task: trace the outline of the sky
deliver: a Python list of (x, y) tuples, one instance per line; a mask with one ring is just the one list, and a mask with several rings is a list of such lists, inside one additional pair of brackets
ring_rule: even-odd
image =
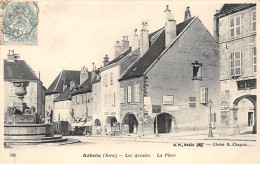
[(131, 46), (131, 38), (135, 28), (140, 32), (142, 20), (148, 20), (148, 29), (150, 33), (164, 26), (164, 14), (165, 6), (168, 4), (178, 24), (184, 20), (184, 13), (188, 5), (192, 16), (198, 16), (204, 25), (213, 36), (213, 17), (216, 11), (222, 7), (223, 3), (220, 1), (215, 2), (211, 1), (197, 1), (193, 2), (187, 1), (130, 1), (64, 1), (44, 1), (38, 0), (39, 10), (38, 39), (38, 44), (29, 46), (25, 45), (13, 46), (15, 45), (6, 45), (1, 47), (1, 57), (7, 58), (8, 50), (13, 50), (20, 55), (21, 59), (26, 61), (37, 74), (40, 70), (41, 77), (40, 78), (46, 88), (48, 88), (57, 75), (63, 70), (80, 70), (84, 65), (91, 71), (93, 61), (98, 69), (102, 65), (103, 58), (107, 53), (111, 61), (114, 56), (114, 46), (116, 41), (121, 41), (123, 36), (129, 36)]

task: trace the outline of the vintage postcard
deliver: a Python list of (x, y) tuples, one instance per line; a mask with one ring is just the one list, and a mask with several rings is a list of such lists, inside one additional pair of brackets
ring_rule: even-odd
[(257, 78), (259, 73), (257, 35), (259, 31), (259, 0), (235, 1), (135, 1), (31, 0), (0, 0), (0, 34), (1, 78), (0, 129), (1, 139), (0, 163), (6, 164), (33, 163), (84, 163), (88, 164), (99, 163), (260, 163), (259, 130), (257, 114), (259, 87), (257, 87)]

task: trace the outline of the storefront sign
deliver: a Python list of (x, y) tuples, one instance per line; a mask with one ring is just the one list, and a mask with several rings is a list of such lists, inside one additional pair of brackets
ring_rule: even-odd
[(164, 112), (177, 111), (179, 110), (179, 106), (167, 106), (164, 108)]
[(152, 113), (161, 113), (161, 105), (152, 105)]
[(170, 95), (166, 95), (168, 96), (163, 96), (163, 104), (166, 105), (174, 105), (174, 96)]
[(137, 110), (138, 109), (138, 105), (125, 105), (121, 106), (122, 110)]
[(116, 112), (105, 112), (104, 116), (105, 115), (109, 115), (113, 116), (116, 115)]
[(151, 105), (151, 98), (149, 97), (144, 97), (144, 105)]
[(256, 79), (251, 79), (253, 80), (249, 80), (237, 81), (237, 86), (238, 90), (245, 90), (256, 89)]

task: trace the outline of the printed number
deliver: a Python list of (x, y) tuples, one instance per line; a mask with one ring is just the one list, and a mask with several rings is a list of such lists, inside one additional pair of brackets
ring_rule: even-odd
[(16, 157), (16, 153), (10, 153), (9, 157)]

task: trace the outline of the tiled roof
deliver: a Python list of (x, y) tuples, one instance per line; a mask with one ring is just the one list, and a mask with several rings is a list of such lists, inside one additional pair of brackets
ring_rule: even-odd
[[(119, 61), (125, 57), (130, 53), (132, 52), (132, 47), (129, 47), (127, 50), (114, 59), (108, 63), (105, 67), (110, 65)], [(157, 33), (163, 29), (164, 28), (161, 28), (157, 30), (150, 34), (149, 35), (149, 39)]]
[[(150, 47), (148, 51), (133, 64), (130, 67), (122, 76), (119, 80), (122, 80), (130, 78), (142, 76), (143, 74), (149, 67), (165, 49), (165, 30), (163, 30), (160, 34), (159, 36), (153, 43)], [(183, 22), (178, 24), (176, 27), (177, 35), (179, 35), (184, 29), (194, 18), (194, 17), (191, 18)]]
[(239, 4), (224, 4), (220, 11), (214, 15), (217, 16), (221, 17), (224, 16), (229, 15), (236, 12), (252, 7), (257, 5), (253, 3), (241, 3)]
[(27, 65), (25, 61), (23, 60), (12, 61), (4, 60), (4, 80), (39, 80), (37, 76), (35, 75), (33, 71), (30, 67), (31, 66)]
[(106, 65), (106, 66), (110, 65), (119, 61), (126, 56), (131, 52), (131, 48), (133, 47), (129, 47), (127, 50), (114, 59)]
[(71, 92), (72, 97), (74, 95), (80, 94), (87, 93), (92, 91), (92, 86), (91, 77), (91, 73), (89, 77), (82, 85), (80, 85), (78, 89), (73, 89), (75, 90)]
[(68, 70), (63, 70), (55, 79), (46, 91), (46, 94), (61, 93), (63, 90), (63, 86), (64, 84), (69, 85), (71, 81), (75, 81), (75, 84), (78, 85), (80, 84), (80, 71)]
[(70, 96), (71, 92), (75, 89), (71, 89), (70, 91), (70, 87), (68, 87), (53, 101), (56, 102), (68, 100), (70, 99)]

